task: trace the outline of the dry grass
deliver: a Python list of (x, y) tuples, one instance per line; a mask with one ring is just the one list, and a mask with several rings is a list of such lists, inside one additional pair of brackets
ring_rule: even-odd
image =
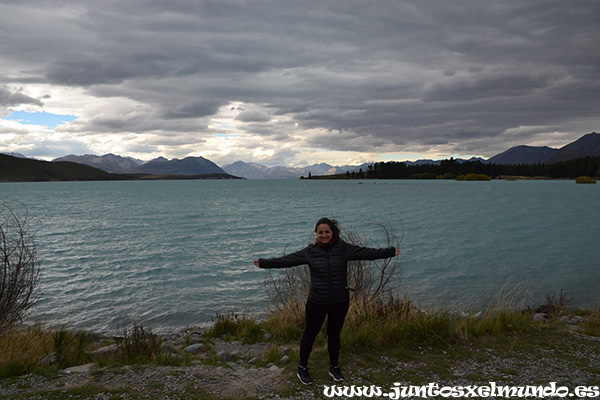
[(52, 338), (50, 334), (39, 327), (34, 328), (14, 330), (4, 334), (0, 340), (0, 378), (4, 378), (10, 376), (17, 376), (32, 372), (35, 368), (37, 363), (46, 353), (46, 349), (50, 347), (52, 342)]
[(39, 324), (32, 327), (22, 327), (13, 329), (3, 335), (0, 339), (0, 378), (23, 375), (29, 373), (47, 370), (48, 368), (39, 364), (40, 360), (51, 353), (57, 353), (59, 361), (54, 368), (64, 367), (84, 362), (87, 356), (84, 350), (90, 342), (86, 334), (64, 330), (48, 330)]

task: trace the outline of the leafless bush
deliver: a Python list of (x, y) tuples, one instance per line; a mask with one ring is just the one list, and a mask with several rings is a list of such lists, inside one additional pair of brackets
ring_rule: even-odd
[(0, 272), (0, 335), (22, 320), (34, 302), (36, 289), (39, 281), (39, 270), (36, 255), (36, 247), (32, 235), (28, 230), (26, 217), (20, 218), (5, 204), (0, 204), (0, 255), (1, 259)]
[(122, 339), (117, 341), (117, 359), (127, 364), (132, 363), (145, 364), (156, 360), (160, 355), (160, 340), (157, 335), (153, 334), (150, 329), (145, 329), (142, 325), (134, 324), (131, 329), (125, 328), (122, 329)]
[[(400, 303), (396, 297), (399, 291), (400, 283), (400, 265), (397, 257), (373, 261), (351, 261), (348, 265), (348, 285), (352, 290), (352, 299), (351, 306), (354, 314), (363, 315), (381, 312), (384, 309), (391, 307), (397, 308)], [(287, 268), (279, 270), (270, 270), (265, 280), (265, 289), (271, 301), (271, 312), (280, 316), (286, 315), (293, 318), (302, 318), (310, 284), (310, 269), (306, 266)], [(389, 225), (377, 222), (372, 224), (384, 232), (386, 243), (382, 244), (375, 243), (372, 239), (363, 235), (352, 229), (342, 231), (342, 239), (348, 243), (360, 246), (373, 247), (399, 247), (402, 239), (397, 237)]]
[(569, 304), (572, 300), (572, 296), (567, 296), (563, 291), (563, 289), (561, 289), (559, 294), (554, 294), (546, 293), (546, 302), (534, 309), (528, 305), (527, 308), (530, 312), (550, 314), (559, 314), (567, 310)]
[(265, 289), (271, 301), (271, 313), (296, 319), (300, 318), (304, 312), (304, 306), (306, 302), (310, 285), (310, 271), (307, 265), (279, 270), (269, 270), (265, 280)]

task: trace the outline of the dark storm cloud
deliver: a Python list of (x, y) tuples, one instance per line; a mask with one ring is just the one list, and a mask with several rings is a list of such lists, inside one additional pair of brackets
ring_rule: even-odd
[(551, 81), (551, 77), (547, 76), (530, 76), (525, 73), (505, 73), (485, 75), (483, 73), (476, 77), (464, 77), (453, 79), (449, 79), (444, 82), (438, 83), (433, 85), (423, 93), (423, 100), (427, 102), (436, 101), (450, 101), (455, 100), (462, 101), (466, 101), (504, 97), (517, 97), (526, 96), (533, 91), (547, 88)]
[(86, 87), (98, 84), (118, 84), (122, 82), (133, 73), (127, 66), (117, 63), (108, 61), (103, 59), (77, 60), (70, 60), (66, 61), (60, 60), (50, 62), (46, 68), (45, 77), (50, 84), (60, 85)]
[[(142, 110), (94, 114), (74, 122), (71, 131), (93, 135), (108, 132), (180, 134), (181, 142), (201, 143), (201, 136), (208, 128), (208, 119), (233, 102), (254, 106), (238, 112), (236, 121), (247, 124), (246, 133), (282, 142), (300, 139), (297, 145), (336, 150), (371, 151), (401, 151), (445, 144), (451, 150), (489, 156), (512, 145), (528, 143), (545, 132), (562, 132), (572, 140), (598, 127), (600, 102), (599, 2), (594, 0), (568, 2), (556, 0), (458, 1), (444, 2), (431, 0), (407, 1), (241, 1), (98, 1), (50, 6), (44, 1), (0, 2), (0, 78), (17, 86), (33, 83), (84, 89), (88, 95), (101, 99), (121, 98), (139, 104)], [(43, 106), (40, 100), (0, 85), (0, 105), (7, 107), (25, 104)], [(294, 135), (280, 131), (277, 115), (298, 124)], [(518, 138), (506, 132), (523, 127)]]

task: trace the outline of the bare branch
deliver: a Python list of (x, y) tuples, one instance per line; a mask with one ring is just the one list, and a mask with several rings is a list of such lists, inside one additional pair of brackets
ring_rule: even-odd
[(19, 218), (12, 209), (3, 203), (0, 207), (0, 335), (21, 321), (35, 301), (35, 295), (39, 280), (39, 272), (34, 238), (27, 228), (27, 215), (23, 218)]

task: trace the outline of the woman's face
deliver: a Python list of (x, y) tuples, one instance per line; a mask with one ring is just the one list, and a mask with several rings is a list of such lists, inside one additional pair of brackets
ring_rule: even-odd
[(316, 234), (317, 232), (317, 239), (318, 243), (322, 243), (324, 244), (329, 243), (332, 239), (333, 233), (330, 226), (327, 224), (321, 224), (317, 226)]

